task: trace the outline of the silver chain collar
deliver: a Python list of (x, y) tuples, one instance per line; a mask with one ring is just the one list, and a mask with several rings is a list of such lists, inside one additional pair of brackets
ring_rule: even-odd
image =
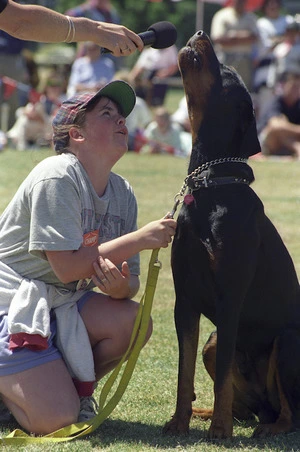
[(235, 157), (226, 157), (222, 158), (216, 159), (215, 160), (207, 162), (201, 165), (186, 177), (180, 191), (175, 195), (174, 200), (175, 203), (170, 215), (173, 218), (179, 204), (183, 202), (183, 198), (188, 185), (188, 182), (191, 178), (196, 177), (203, 171), (215, 165), (231, 162), (238, 163), (247, 163), (247, 158)]

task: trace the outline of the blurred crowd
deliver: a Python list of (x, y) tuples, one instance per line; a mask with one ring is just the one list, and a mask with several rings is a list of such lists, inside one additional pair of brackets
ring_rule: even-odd
[(224, 64), (233, 66), (241, 76), (250, 92), (254, 102), (258, 132), (264, 157), (272, 155), (300, 158), (300, 15), (293, 16), (285, 13), (283, 0), (263, 0), (261, 10), (255, 13), (247, 10), (247, 0), (232, 0), (231, 5), (220, 9), (213, 17), (211, 27), (211, 36), (219, 60)]
[[(191, 134), (186, 102), (183, 95), (175, 112), (166, 109), (166, 96), (172, 79), (180, 77), (177, 61), (178, 48), (174, 45), (166, 49), (145, 48), (129, 69), (125, 58), (113, 58), (110, 54), (103, 54), (98, 46), (88, 41), (76, 46), (74, 59), (66, 71), (59, 66), (53, 66), (41, 79), (33, 58), (24, 52), (24, 42), (10, 36), (0, 30), (0, 76), (1, 90), (0, 119), (0, 150), (6, 146), (13, 147), (21, 151), (31, 148), (51, 145), (51, 120), (63, 100), (79, 92), (96, 91), (114, 78), (126, 80), (135, 88), (137, 96), (136, 106), (126, 121), (129, 132), (129, 150), (141, 153), (162, 153), (185, 157), (191, 153)], [(300, 15), (286, 14), (282, 0), (263, 0), (260, 10), (254, 12), (247, 10), (247, 0), (231, 0), (230, 5), (220, 8), (212, 18), (210, 35), (219, 59), (222, 63), (235, 67), (243, 79), (253, 98), (263, 156), (278, 155), (300, 158)], [(89, 0), (65, 12), (70, 16), (83, 16), (106, 22), (121, 23), (121, 18), (110, 0)]]

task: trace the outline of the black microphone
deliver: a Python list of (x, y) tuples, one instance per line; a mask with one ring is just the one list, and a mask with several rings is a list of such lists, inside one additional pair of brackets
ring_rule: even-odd
[[(177, 36), (177, 32), (176, 27), (171, 23), (166, 21), (162, 21), (154, 24), (150, 26), (146, 32), (139, 33), (138, 35), (142, 40), (145, 46), (151, 46), (154, 48), (159, 49), (166, 48), (172, 46), (176, 42)], [(102, 48), (101, 54), (107, 53), (111, 53), (111, 51), (105, 48)]]

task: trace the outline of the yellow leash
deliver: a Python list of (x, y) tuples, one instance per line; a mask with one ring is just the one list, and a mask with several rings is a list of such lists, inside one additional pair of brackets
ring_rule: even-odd
[[(158, 260), (158, 249), (152, 251), (149, 264), (147, 280), (145, 290), (141, 300), (130, 343), (127, 351), (118, 365), (113, 371), (102, 388), (99, 399), (99, 408), (98, 413), (95, 417), (88, 421), (69, 425), (50, 434), (40, 437), (34, 437), (27, 434), (21, 430), (17, 429), (4, 437), (0, 437), (0, 444), (7, 445), (22, 445), (37, 444), (49, 442), (56, 443), (70, 441), (81, 437), (91, 433), (109, 416), (120, 400), (126, 389), (131, 377), (141, 350), (143, 346), (148, 328), (159, 271), (161, 266)], [(122, 366), (127, 359), (127, 361), (115, 392), (106, 403), (110, 392), (120, 372)]]

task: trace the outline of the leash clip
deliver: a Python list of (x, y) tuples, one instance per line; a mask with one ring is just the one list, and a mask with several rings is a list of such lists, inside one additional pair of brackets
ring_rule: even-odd
[(156, 259), (154, 263), (155, 267), (158, 267), (160, 270), (162, 267), (162, 262), (160, 260)]
[(179, 192), (175, 197), (174, 200), (175, 202), (172, 209), (164, 218), (169, 218), (173, 219), (179, 204), (183, 202), (183, 199), (179, 199), (183, 197), (182, 196)]

